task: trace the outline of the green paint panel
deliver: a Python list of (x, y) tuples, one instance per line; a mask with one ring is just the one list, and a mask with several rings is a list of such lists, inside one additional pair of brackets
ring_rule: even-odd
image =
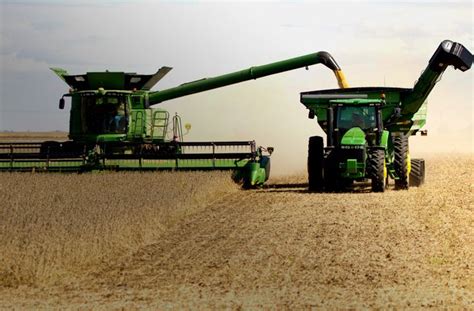
[(365, 176), (365, 171), (366, 167), (365, 163), (361, 162), (357, 162), (357, 160), (353, 159), (348, 159), (344, 162), (339, 164), (339, 168), (341, 172), (340, 177), (348, 179), (355, 179), (364, 178)]
[(347, 159), (346, 162), (346, 167), (347, 173), (352, 174), (357, 173), (357, 168), (358, 168), (357, 164), (358, 164), (356, 159)]
[(341, 141), (341, 145), (365, 145), (366, 142), (365, 135), (364, 131), (358, 127), (354, 127), (347, 131), (344, 135)]
[(385, 130), (382, 133), (381, 142), (380, 147), (382, 147), (386, 149), (388, 148), (388, 144), (390, 133), (389, 131)]

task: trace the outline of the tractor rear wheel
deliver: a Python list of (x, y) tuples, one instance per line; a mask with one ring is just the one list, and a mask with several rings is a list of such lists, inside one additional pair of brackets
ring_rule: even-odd
[(410, 161), (409, 156), (408, 139), (408, 135), (400, 134), (402, 135), (393, 137), (394, 155), (394, 167), (396, 175), (399, 179), (395, 179), (395, 189), (399, 190), (402, 189), (408, 189), (409, 185), (408, 182)]
[(412, 159), (411, 162), (411, 169), (409, 179), (409, 185), (414, 187), (418, 187), (422, 185), (424, 183), (425, 175), (425, 163), (424, 159)]
[(377, 149), (372, 151), (369, 157), (368, 167), (369, 173), (371, 180), (372, 192), (384, 192), (386, 187), (385, 158), (385, 151), (381, 149)]
[(309, 190), (312, 191), (322, 191), (324, 186), (323, 175), (323, 161), (324, 151), (323, 138), (319, 136), (314, 136), (309, 138), (308, 149), (308, 162), (307, 162)]

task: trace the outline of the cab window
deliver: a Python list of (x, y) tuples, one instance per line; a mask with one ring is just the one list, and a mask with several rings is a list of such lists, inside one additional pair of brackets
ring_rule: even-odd
[(127, 97), (125, 96), (83, 96), (81, 99), (81, 110), (82, 128), (84, 133), (98, 134), (115, 133), (126, 133), (127, 131), (128, 120)]
[(375, 107), (371, 106), (343, 106), (339, 107), (338, 106), (336, 119), (337, 123), (337, 128), (344, 130), (348, 130), (354, 127), (359, 127), (363, 130), (367, 130), (376, 127), (376, 120)]

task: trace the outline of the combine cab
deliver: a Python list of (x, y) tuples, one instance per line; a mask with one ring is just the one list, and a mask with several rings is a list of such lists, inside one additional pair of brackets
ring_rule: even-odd
[(59, 109), (65, 109), (65, 97), (71, 98), (69, 133), (69, 141), (24, 142), (8, 142), (0, 143), (0, 171), (58, 171), (62, 172), (75, 171), (112, 170), (158, 170), (162, 169), (177, 170), (233, 170), (235, 179), (249, 187), (262, 184), (268, 179), (270, 171), (270, 155), (274, 148), (259, 148), (254, 141), (184, 142), (180, 116), (170, 117), (168, 112), (153, 105), (184, 96), (320, 63), (325, 65), (333, 71), (342, 87), (345, 83), (344, 76), (331, 56), (324, 51), (261, 66), (254, 67), (212, 78), (206, 78), (161, 91), (150, 91), (172, 68), (163, 67), (152, 75), (118, 72), (90, 72), (79, 75), (69, 75), (65, 70), (58, 68), (51, 69), (70, 86), (70, 92), (63, 95), (59, 102)]

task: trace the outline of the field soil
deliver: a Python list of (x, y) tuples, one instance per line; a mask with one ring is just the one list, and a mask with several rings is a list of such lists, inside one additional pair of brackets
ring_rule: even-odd
[(427, 157), (426, 185), (406, 191), (395, 191), (392, 186), (384, 193), (370, 193), (368, 185), (357, 185), (353, 191), (344, 193), (308, 193), (305, 174), (275, 178), (262, 189), (244, 191), (231, 182), (228, 173), (109, 173), (76, 175), (42, 174), (0, 174), (0, 309), (140, 309), (215, 309), (268, 308), (287, 309), (319, 307), (331, 309), (364, 308), (437, 308), (474, 309), (474, 241), (473, 222), (474, 158), (469, 155), (431, 155)]

